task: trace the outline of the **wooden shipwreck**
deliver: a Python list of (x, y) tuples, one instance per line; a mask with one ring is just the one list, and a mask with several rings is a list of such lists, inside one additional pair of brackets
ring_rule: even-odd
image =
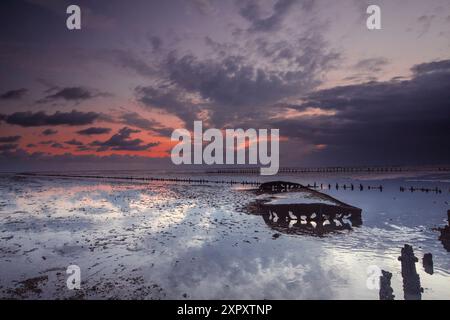
[(257, 195), (256, 201), (251, 204), (250, 207), (252, 213), (262, 215), (265, 222), (273, 229), (283, 233), (298, 234), (306, 233), (321, 236), (327, 233), (343, 230), (350, 230), (355, 226), (359, 226), (362, 224), (361, 209), (350, 205), (336, 199), (328, 195), (306, 187), (301, 184), (281, 181), (262, 183), (256, 191)]

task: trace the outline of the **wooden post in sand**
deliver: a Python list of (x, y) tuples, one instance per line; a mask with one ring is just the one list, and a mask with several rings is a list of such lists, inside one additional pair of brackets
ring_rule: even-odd
[(382, 275), (380, 276), (380, 280), (379, 299), (382, 300), (394, 300), (395, 296), (393, 293), (393, 288), (392, 290), (391, 283), (392, 273), (382, 270)]
[(398, 259), (401, 263), (401, 269), (402, 273), (403, 283), (404, 296), (405, 300), (421, 300), (421, 295), (423, 291), (420, 282), (420, 278), (416, 270), (415, 263), (419, 261), (414, 255), (412, 246), (405, 244), (401, 251), (401, 255)]
[(431, 275), (434, 273), (433, 262), (432, 254), (430, 253), (425, 253), (422, 260), (423, 264), (423, 269), (424, 267), (425, 272)]

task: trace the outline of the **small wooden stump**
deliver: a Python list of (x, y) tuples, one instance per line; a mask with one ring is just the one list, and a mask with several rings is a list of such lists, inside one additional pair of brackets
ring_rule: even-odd
[(394, 300), (395, 296), (393, 293), (393, 288), (391, 287), (391, 283), (392, 273), (382, 270), (382, 274), (380, 277), (380, 285), (379, 296), (380, 300)]
[(422, 258), (423, 265), (423, 269), (424, 267), (425, 272), (431, 275), (434, 273), (433, 262), (432, 254), (430, 253), (425, 253), (423, 259)]

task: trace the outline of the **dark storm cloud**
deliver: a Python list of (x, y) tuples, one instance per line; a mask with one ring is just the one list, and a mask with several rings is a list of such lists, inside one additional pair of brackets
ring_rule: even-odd
[(149, 86), (138, 86), (135, 90), (138, 100), (147, 106), (161, 109), (170, 113), (176, 115), (187, 123), (190, 123), (196, 119), (197, 113), (201, 110), (201, 106), (194, 105), (183, 98), (182, 90), (175, 88), (164, 88)]
[(37, 102), (40, 103), (45, 103), (60, 100), (78, 102), (91, 99), (97, 97), (102, 96), (106, 96), (109, 94), (99, 92), (89, 89), (82, 87), (67, 87), (60, 89), (56, 89), (56, 92), (48, 95), (42, 99)]
[[(183, 120), (188, 128), (201, 116), (206, 116), (212, 126), (219, 127), (230, 124), (237, 120), (247, 119), (268, 114), (270, 106), (283, 100), (297, 98), (321, 84), (324, 73), (335, 65), (340, 56), (331, 50), (323, 36), (324, 26), (318, 21), (314, 26), (295, 31), (290, 37), (275, 37), (273, 33), (259, 32), (244, 32), (226, 42), (205, 35), (206, 55), (194, 50), (182, 50), (175, 46), (170, 51), (164, 50), (155, 57), (139, 61), (138, 65), (142, 64), (151, 65), (157, 78), (149, 78), (149, 83), (136, 87), (135, 92), (138, 100), (147, 107), (159, 109), (174, 115)], [(312, 1), (296, 1), (280, 0), (275, 3), (269, 16), (265, 14), (261, 3), (250, 1), (238, 5), (252, 25), (251, 29), (269, 31), (284, 30), (286, 26), (281, 23), (294, 4), (308, 10), (312, 7)], [(126, 63), (127, 68), (142, 70), (147, 69), (134, 66), (134, 63)], [(145, 72), (149, 77), (151, 72)]]
[(74, 110), (70, 112), (62, 112), (58, 111), (53, 114), (48, 114), (43, 111), (35, 112), (28, 111), (26, 112), (18, 112), (8, 115), (3, 115), (3, 121), (9, 124), (22, 126), (23, 127), (51, 126), (64, 125), (74, 126), (91, 124), (102, 116), (101, 114), (94, 112), (82, 112)]
[(240, 15), (244, 18), (251, 24), (250, 31), (254, 31), (267, 32), (275, 30), (279, 28), (284, 18), (289, 12), (293, 5), (301, 4), (302, 9), (310, 9), (313, 4), (313, 0), (303, 0), (299, 1), (293, 0), (277, 0), (273, 6), (272, 14), (264, 18), (261, 13), (260, 2), (255, 0), (251, 0), (249, 1), (245, 1), (243, 5), (240, 10)]
[(179, 59), (172, 58), (168, 65), (170, 75), (170, 79), (186, 90), (192, 92), (198, 92), (206, 99), (210, 99), (214, 102), (222, 105), (249, 106), (257, 104), (263, 101), (268, 102), (276, 100), (288, 94), (292, 88), (283, 81), (288, 77), (295, 76), (277, 72), (269, 72), (261, 69), (257, 69), (252, 65), (246, 63), (242, 57), (236, 56), (231, 56), (221, 61), (207, 60), (200, 60), (191, 55), (186, 55)]
[(412, 70), (418, 76), (427, 74), (428, 73), (446, 73), (450, 72), (450, 60), (442, 60), (438, 61), (432, 61), (434, 62), (420, 64), (413, 67)]
[(0, 143), (13, 143), (19, 141), (21, 138), (22, 137), (17, 135), (15, 136), (8, 136), (0, 137)]
[(228, 57), (222, 61), (205, 60), (201, 61), (190, 55), (187, 55), (178, 60), (173, 59), (169, 65), (170, 79), (186, 90), (200, 93), (203, 98), (209, 99), (213, 102), (223, 105), (248, 106), (271, 103), (279, 99), (292, 94), (294, 90), (303, 84), (306, 87), (310, 87), (313, 80), (306, 75), (304, 79), (300, 73), (288, 71), (287, 72), (265, 71), (245, 62), (241, 57), (233, 56)]
[(88, 135), (86, 136), (94, 135), (108, 134), (111, 130), (110, 128), (96, 127), (92, 127), (85, 129), (76, 132), (81, 135)]
[(68, 141), (63, 142), (66, 144), (74, 146), (82, 146), (83, 144), (82, 142), (75, 139), (72, 139)]
[(134, 139), (131, 138), (131, 134), (140, 132), (140, 130), (134, 130), (127, 127), (124, 127), (109, 139), (105, 141), (93, 141), (90, 145), (97, 148), (97, 152), (110, 150), (119, 151), (143, 151), (148, 150), (153, 147), (159, 145), (159, 143), (149, 143), (145, 144), (144, 141), (138, 138)]
[[(188, 124), (198, 117), (199, 112), (207, 110), (214, 125), (220, 126), (234, 119), (268, 111), (263, 109), (283, 99), (300, 95), (320, 84), (320, 74), (332, 66), (338, 55), (326, 51), (323, 40), (318, 36), (312, 37), (302, 37), (292, 44), (274, 43), (268, 40), (260, 38), (255, 41), (256, 45), (265, 48), (258, 51), (263, 61), (268, 62), (264, 68), (255, 61), (249, 61), (244, 54), (238, 55), (223, 53), (220, 58), (213, 58), (201, 59), (189, 53), (179, 57), (175, 51), (169, 55), (164, 66), (168, 84), (157, 86), (153, 85), (137, 87), (136, 91), (139, 101), (148, 106), (161, 109), (178, 116)], [(288, 64), (289, 68), (278, 68), (278, 63), (283, 66)], [(192, 99), (196, 97), (201, 99)]]
[(450, 117), (450, 59), (418, 65), (412, 68), (414, 75), (411, 80), (380, 82), (372, 82), (317, 91), (307, 97), (305, 103), (296, 107), (297, 110), (302, 111), (309, 107), (320, 108), (324, 110), (333, 110), (337, 113), (332, 116), (293, 119), (273, 122), (272, 126), (280, 128), (280, 134), (295, 138), (306, 139), (309, 143), (317, 145), (323, 144), (329, 147), (319, 153), (323, 159), (331, 159), (338, 162), (348, 160), (363, 163), (390, 161), (394, 163), (445, 163), (450, 157), (450, 149), (443, 145), (443, 141), (450, 141), (450, 127), (448, 121)]
[(23, 88), (20, 89), (12, 90), (7, 91), (0, 95), (0, 99), (5, 100), (17, 100), (22, 98), (28, 91), (27, 89)]
[(42, 130), (42, 135), (47, 136), (53, 135), (58, 133), (58, 131), (56, 130), (51, 129), (47, 129), (43, 131)]

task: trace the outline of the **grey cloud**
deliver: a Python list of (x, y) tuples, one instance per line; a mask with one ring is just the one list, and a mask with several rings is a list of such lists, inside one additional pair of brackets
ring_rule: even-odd
[[(267, 107), (279, 100), (303, 94), (320, 84), (320, 76), (323, 71), (328, 69), (338, 57), (336, 54), (325, 52), (320, 39), (303, 38), (298, 40), (291, 53), (291, 67), (286, 69), (275, 67), (273, 63), (268, 67), (264, 68), (252, 63), (248, 62), (244, 56), (234, 55), (229, 55), (221, 59), (206, 59), (202, 60), (190, 54), (185, 55), (180, 58), (173, 52), (169, 57), (166, 65), (170, 87), (160, 88), (152, 86), (136, 88), (140, 101), (147, 105), (157, 107), (177, 115), (187, 122), (191, 122), (202, 109), (210, 111), (214, 124), (220, 126), (246, 113), (250, 114), (261, 112), (263, 107)], [(186, 93), (197, 94), (202, 98), (203, 102), (192, 103), (190, 99), (185, 99)], [(273, 60), (273, 56), (277, 54), (288, 56), (287, 52), (283, 52), (280, 47), (281, 53), (266, 52), (264, 59)]]
[[(246, 1), (245, 5), (240, 9), (240, 15), (248, 21), (251, 25), (250, 30), (255, 31), (265, 32), (272, 31), (278, 28), (289, 11), (293, 5), (300, 2), (293, 0), (277, 0), (273, 6), (273, 11), (271, 15), (267, 17), (262, 17), (261, 14), (260, 1), (250, 0), (252, 1)], [(312, 4), (312, 1), (301, 1), (302, 5), (307, 8)]]
[(66, 149), (66, 147), (65, 147), (60, 143), (56, 142), (52, 144), (51, 145), (52, 148), (61, 149)]
[(39, 142), (39, 144), (44, 145), (49, 145), (55, 143), (53, 140), (46, 140), (48, 141), (43, 141)]
[(192, 0), (188, 2), (188, 3), (198, 10), (198, 12), (204, 15), (207, 15), (212, 13), (216, 10), (214, 8), (211, 0)]
[(438, 72), (442, 73), (446, 73), (450, 72), (450, 60), (442, 60), (438, 61), (432, 61), (434, 62), (420, 64), (413, 67), (412, 70), (416, 75), (424, 75), (428, 73)]
[(110, 128), (96, 127), (91, 127), (89, 128), (77, 131), (78, 134), (83, 135), (88, 135), (86, 136), (95, 135), (106, 134), (110, 132), (111, 130)]
[(82, 146), (83, 144), (83, 143), (75, 139), (71, 139), (73, 140), (65, 141), (64, 143), (69, 145), (76, 146)]
[(374, 57), (376, 58), (371, 58), (363, 59), (357, 62), (354, 66), (354, 68), (360, 71), (375, 72), (379, 72), (389, 63), (388, 59), (387, 59), (383, 57)]
[[(151, 79), (150, 83), (135, 87), (136, 97), (142, 104), (151, 108), (156, 108), (177, 116), (188, 126), (202, 115), (206, 115), (211, 125), (218, 127), (231, 123), (239, 119), (250, 118), (267, 113), (266, 108), (285, 99), (299, 98), (321, 84), (325, 72), (336, 65), (339, 55), (329, 49), (327, 43), (322, 35), (325, 26), (318, 22), (308, 30), (302, 29), (291, 36), (291, 42), (285, 37), (274, 37), (270, 34), (257, 32), (241, 34), (239, 40), (234, 39), (229, 42), (220, 42), (207, 36), (204, 38), (209, 53), (205, 55), (173, 49), (164, 57), (158, 55), (157, 72), (158, 77)], [(286, 8), (290, 8), (295, 2), (280, 0), (274, 5), (273, 14), (276, 18), (268, 19), (277, 21), (284, 16)], [(251, 1), (244, 4), (250, 16), (261, 20), (265, 17), (259, 14), (250, 14), (252, 8), (258, 12), (260, 4)], [(301, 1), (296, 3), (310, 10), (312, 1)]]
[(149, 130), (153, 127), (159, 124), (158, 123), (158, 122), (152, 119), (147, 119), (135, 112), (128, 112), (130, 113), (125, 113), (121, 116), (121, 120), (127, 124), (128, 125), (140, 128), (145, 130)]
[(80, 151), (94, 151), (95, 149), (85, 145), (79, 145), (81, 146), (77, 146), (77, 150)]
[(0, 99), (5, 100), (17, 100), (22, 98), (28, 91), (27, 89), (23, 88), (20, 89), (12, 90), (5, 92), (4, 93), (0, 95)]
[(105, 141), (93, 141), (90, 145), (98, 148), (97, 151), (105, 151), (109, 150), (120, 151), (144, 151), (156, 146), (160, 143), (149, 143), (145, 144), (144, 141), (138, 138), (134, 139), (131, 138), (131, 134), (140, 132), (140, 130), (134, 130), (127, 127), (124, 127), (109, 139)]
[(272, 121), (271, 126), (280, 128), (280, 134), (296, 139), (300, 138), (315, 146), (321, 144), (329, 146), (316, 154), (320, 160), (338, 163), (349, 162), (364, 164), (378, 163), (405, 164), (419, 164), (446, 163), (450, 157), (450, 152), (448, 148), (443, 147), (442, 141), (450, 141), (450, 128), (448, 124), (450, 117), (450, 60), (446, 60), (421, 64), (413, 67), (414, 77), (409, 80), (380, 82), (372, 82), (354, 85), (337, 87), (318, 91), (307, 96), (304, 103), (295, 108), (300, 111), (313, 107), (335, 111), (336, 115)]
[(170, 79), (186, 90), (200, 93), (203, 98), (212, 100), (217, 103), (224, 105), (232, 105), (239, 106), (256, 104), (262, 101), (272, 101), (280, 98), (286, 95), (288, 89), (293, 90), (282, 81), (288, 76), (275, 72), (267, 72), (261, 69), (257, 69), (253, 66), (245, 63), (241, 56), (231, 56), (221, 61), (206, 60), (201, 61), (191, 55), (186, 55), (180, 59), (172, 59), (169, 65)]
[(158, 51), (161, 47), (163, 43), (163, 41), (160, 37), (152, 35), (153, 36), (149, 36), (149, 40), (151, 45), (152, 45), (152, 49), (155, 51)]
[(0, 151), (3, 152), (7, 152), (17, 149), (18, 145), (19, 144), (0, 144)]
[[(147, 77), (151, 77), (157, 75), (158, 71), (156, 67), (150, 64), (130, 51), (118, 50), (113, 50), (113, 51), (102, 53), (102, 59), (107, 58), (110, 56), (113, 61), (113, 63), (123, 68), (126, 68), (131, 70), (142, 76)], [(155, 44), (152, 43), (153, 48), (155, 48)]]
[(102, 116), (101, 114), (94, 112), (82, 112), (73, 110), (70, 112), (62, 112), (58, 111), (53, 114), (48, 114), (43, 111), (33, 112), (29, 111), (25, 112), (18, 112), (8, 115), (3, 115), (3, 121), (9, 124), (25, 127), (51, 126), (64, 125), (73, 126), (91, 124)]
[(160, 109), (176, 115), (188, 123), (192, 122), (196, 118), (196, 114), (201, 110), (201, 106), (194, 105), (186, 100), (183, 96), (182, 91), (177, 88), (165, 88), (149, 86), (140, 86), (135, 89), (135, 92), (140, 102), (147, 106)]
[(44, 103), (56, 101), (58, 100), (78, 102), (91, 99), (96, 97), (103, 96), (107, 96), (108, 94), (100, 92), (83, 87), (67, 87), (60, 89), (61, 88), (52, 89), (52, 91), (56, 90), (56, 92), (48, 95), (42, 99), (38, 100), (38, 103)]
[(430, 28), (433, 21), (436, 17), (435, 15), (421, 15), (417, 20), (417, 21), (421, 26), (421, 30), (419, 34), (419, 38), (420, 37), (426, 33), (427, 33)]
[(56, 130), (51, 129), (47, 129), (43, 131), (42, 134), (42, 135), (47, 136), (56, 134), (59, 132)]
[(0, 137), (0, 143), (13, 143), (19, 141), (21, 138), (22, 137), (17, 135), (15, 136), (8, 136)]
[(144, 130), (148, 130), (164, 136), (169, 136), (173, 130), (169, 128), (165, 127), (159, 122), (152, 119), (148, 119), (143, 117), (139, 114), (135, 112), (129, 112), (121, 115), (120, 119), (125, 125), (136, 127)]

